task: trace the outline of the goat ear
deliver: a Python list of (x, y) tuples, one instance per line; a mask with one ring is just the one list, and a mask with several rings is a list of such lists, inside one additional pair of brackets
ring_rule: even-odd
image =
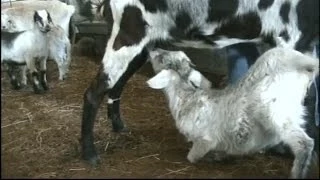
[(203, 75), (199, 72), (195, 70), (192, 70), (188, 78), (196, 87), (200, 87), (201, 85), (201, 83)]
[(52, 23), (52, 19), (50, 13), (49, 14), (48, 10), (46, 10), (48, 17), (47, 17), (49, 22)]
[(169, 83), (170, 79), (170, 74), (171, 74), (169, 70), (163, 70), (161, 71), (152, 78), (147, 81), (148, 86), (154, 89), (162, 89), (166, 87)]
[(34, 11), (34, 17), (33, 15), (34, 21), (35, 22), (39, 21), (40, 17), (37, 11)]

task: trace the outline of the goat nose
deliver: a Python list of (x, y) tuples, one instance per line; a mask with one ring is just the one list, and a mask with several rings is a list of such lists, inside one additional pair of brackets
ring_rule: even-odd
[(48, 26), (46, 26), (45, 29), (46, 32), (50, 31), (52, 29)]
[(2, 26), (2, 29), (6, 29), (6, 26)]

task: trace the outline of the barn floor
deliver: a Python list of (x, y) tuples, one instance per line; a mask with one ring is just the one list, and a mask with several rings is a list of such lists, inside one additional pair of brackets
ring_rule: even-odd
[[(254, 178), (286, 178), (289, 174), (293, 159), (273, 155), (261, 154), (233, 158), (228, 161), (211, 163), (202, 161), (195, 164), (189, 163), (186, 158), (189, 146), (175, 128), (163, 94), (159, 91), (148, 88), (145, 82), (153, 74), (145, 67), (130, 80), (124, 90), (121, 107), (123, 116), (130, 131), (126, 134), (119, 134), (111, 132), (111, 123), (107, 122), (105, 102), (100, 108), (95, 125), (95, 144), (99, 152), (102, 162), (98, 167), (91, 167), (80, 159), (80, 147), (79, 143), (83, 97), (83, 93), (96, 74), (98, 66), (90, 57), (74, 57), (71, 65), (68, 79), (62, 82), (58, 80), (58, 71), (56, 65), (51, 60), (48, 65), (48, 79), (50, 90), (45, 94), (35, 95), (30, 87), (18, 91), (12, 90), (6, 72), (1, 71), (1, 101), (2, 105), (1, 112), (1, 172), (2, 178), (107, 178), (118, 177), (127, 178), (131, 177), (140, 178)], [(213, 76), (216, 84), (219, 84), (222, 78), (218, 76)]]

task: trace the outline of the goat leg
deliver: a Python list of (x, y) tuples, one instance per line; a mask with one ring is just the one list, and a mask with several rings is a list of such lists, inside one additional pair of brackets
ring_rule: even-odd
[(10, 64), (12, 63), (7, 63), (7, 72), (10, 79), (10, 84), (11, 82), (12, 87), (14, 90), (18, 90), (22, 88), (21, 83), (20, 84), (19, 80), (16, 75), (17, 71), (17, 69), (19, 69), (18, 65)]
[(286, 144), (290, 147), (295, 157), (293, 164), (293, 165), (290, 178), (305, 178), (307, 177), (312, 158), (312, 152), (314, 147), (314, 143), (312, 139), (306, 134), (302, 128), (298, 129), (292, 129), (287, 128), (288, 133), (285, 134), (283, 141)]
[(108, 118), (111, 120), (113, 129), (116, 132), (124, 131), (128, 131), (129, 130), (125, 128), (123, 121), (120, 116), (120, 97), (122, 93), (123, 89), (123, 88), (126, 83), (134, 73), (138, 71), (138, 69), (144, 65), (147, 60), (148, 51), (145, 48), (141, 53), (136, 56), (129, 64), (128, 67), (125, 72), (124, 72), (116, 83), (110, 90), (108, 94), (109, 97), (108, 102)]
[(82, 119), (81, 132), (82, 159), (89, 161), (88, 162), (93, 165), (97, 165), (100, 161), (96, 149), (95, 150), (93, 131), (94, 125), (94, 121), (96, 117), (97, 111), (104, 97), (107, 92), (108, 82), (107, 84), (108, 76), (103, 71), (103, 66), (101, 66), (99, 71), (96, 77), (84, 94), (84, 99)]

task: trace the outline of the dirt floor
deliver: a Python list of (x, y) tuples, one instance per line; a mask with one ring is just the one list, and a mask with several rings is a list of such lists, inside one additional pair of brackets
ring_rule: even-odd
[[(262, 154), (232, 158), (228, 161), (210, 163), (202, 161), (195, 164), (189, 163), (186, 158), (190, 146), (175, 128), (163, 94), (159, 91), (150, 89), (146, 85), (146, 81), (152, 74), (148, 68), (144, 68), (131, 79), (126, 86), (123, 94), (121, 108), (122, 114), (131, 133), (119, 134), (111, 132), (111, 126), (106, 117), (106, 106), (105, 102), (99, 110), (94, 129), (95, 143), (102, 161), (98, 167), (92, 167), (81, 160), (79, 143), (83, 97), (84, 91), (96, 74), (98, 66), (91, 57), (74, 57), (71, 65), (68, 79), (64, 81), (59, 81), (57, 68), (54, 62), (48, 62), (48, 78), (50, 89), (46, 94), (35, 95), (30, 87), (18, 91), (12, 90), (6, 74), (2, 68), (1, 77), (1, 101), (2, 105), (1, 112), (1, 172), (2, 178), (109, 178), (118, 177), (127, 178), (131, 177), (140, 178), (267, 178), (286, 178), (289, 174), (293, 159), (274, 155)], [(223, 77), (219, 76), (212, 76), (216, 85), (220, 85)]]

